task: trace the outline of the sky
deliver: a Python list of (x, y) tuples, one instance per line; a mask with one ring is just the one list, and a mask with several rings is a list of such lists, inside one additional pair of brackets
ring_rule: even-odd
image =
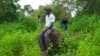
[(23, 6), (28, 4), (31, 5), (33, 9), (38, 9), (39, 7), (39, 5), (44, 5), (44, 6), (48, 4), (51, 4), (52, 2), (52, 0), (21, 0), (18, 2), (21, 6), (21, 8), (25, 7)]
[[(52, 4), (52, 0), (21, 0), (18, 2), (21, 6), (21, 8), (24, 8), (24, 5), (31, 5), (33, 9), (38, 9), (40, 5), (44, 5), (44, 6), (48, 4)], [(72, 16), (73, 17), (74, 17), (76, 13), (75, 10), (71, 12)]]

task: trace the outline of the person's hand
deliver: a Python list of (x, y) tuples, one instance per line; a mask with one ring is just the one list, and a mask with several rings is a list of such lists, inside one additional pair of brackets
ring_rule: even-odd
[(48, 27), (45, 27), (42, 31), (44, 33), (47, 29), (48, 31)]
[(50, 28), (52, 28), (54, 23), (52, 22), (51, 21), (49, 29)]

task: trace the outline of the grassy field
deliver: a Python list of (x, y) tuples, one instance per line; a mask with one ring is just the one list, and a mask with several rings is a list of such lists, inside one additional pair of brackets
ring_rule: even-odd
[[(74, 18), (69, 20), (68, 25), (68, 29), (69, 30), (65, 31), (60, 28), (60, 24), (58, 20), (55, 25), (55, 29), (57, 29), (61, 34), (64, 38), (64, 43), (65, 41), (66, 45), (68, 45), (67, 49), (64, 49), (67, 47), (62, 48), (62, 52), (59, 54), (55, 54), (55, 56), (100, 56), (100, 16), (98, 15), (91, 15), (85, 16), (85, 15), (83, 16)], [(35, 25), (34, 24), (35, 28), (33, 26), (33, 31), (32, 29), (31, 31), (32, 27), (30, 28), (25, 26), (21, 23), (10, 23), (8, 24), (0, 24), (0, 56), (40, 56), (40, 49), (38, 45), (38, 41), (37, 41), (39, 33), (41, 32), (41, 28), (39, 25)], [(54, 56), (53, 54), (52, 56)]]

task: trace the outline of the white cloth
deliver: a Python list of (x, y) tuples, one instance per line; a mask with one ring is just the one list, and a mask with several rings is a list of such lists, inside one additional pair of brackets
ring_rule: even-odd
[(46, 25), (44, 26), (49, 27), (51, 22), (55, 22), (55, 17), (51, 12), (49, 16), (47, 14), (46, 17)]

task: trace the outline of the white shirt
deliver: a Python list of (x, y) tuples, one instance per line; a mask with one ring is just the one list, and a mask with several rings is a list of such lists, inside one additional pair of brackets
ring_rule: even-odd
[(47, 14), (46, 17), (46, 26), (45, 24), (46, 27), (50, 26), (51, 21), (52, 22), (55, 22), (55, 17), (51, 12), (49, 16)]

